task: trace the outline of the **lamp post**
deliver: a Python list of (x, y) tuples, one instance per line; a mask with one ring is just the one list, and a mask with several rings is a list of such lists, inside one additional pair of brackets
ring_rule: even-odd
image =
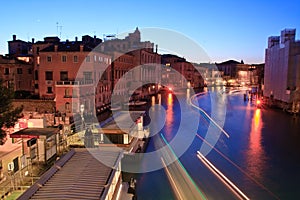
[(80, 105), (80, 109), (82, 124), (82, 129), (84, 129), (84, 104), (82, 104)]

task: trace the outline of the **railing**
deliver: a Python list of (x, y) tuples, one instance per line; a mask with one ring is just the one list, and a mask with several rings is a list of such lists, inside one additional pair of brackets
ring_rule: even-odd
[(79, 80), (75, 81), (56, 81), (56, 85), (86, 85), (93, 84), (93, 80)]

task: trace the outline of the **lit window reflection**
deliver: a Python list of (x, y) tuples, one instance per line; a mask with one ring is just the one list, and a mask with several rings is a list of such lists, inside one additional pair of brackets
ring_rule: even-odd
[(261, 113), (261, 109), (256, 109), (252, 119), (251, 126), (250, 138), (248, 153), (247, 152), (248, 168), (249, 172), (257, 178), (261, 177), (265, 167), (265, 155), (264, 150), (262, 147), (262, 129), (263, 125)]

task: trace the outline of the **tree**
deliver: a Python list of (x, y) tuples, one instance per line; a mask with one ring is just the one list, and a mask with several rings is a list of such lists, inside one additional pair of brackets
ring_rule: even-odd
[(18, 119), (22, 117), (22, 113), (23, 107), (18, 107), (14, 108), (12, 105), (12, 100), (14, 96), (14, 92), (12, 86), (6, 87), (3, 84), (3, 80), (0, 79), (0, 145), (2, 145), (5, 143), (6, 133), (5, 128), (9, 128), (14, 126)]

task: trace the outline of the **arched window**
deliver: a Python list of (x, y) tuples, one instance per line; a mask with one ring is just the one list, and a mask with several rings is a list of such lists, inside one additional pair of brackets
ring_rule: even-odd
[(67, 102), (65, 104), (65, 109), (66, 111), (70, 111), (70, 104), (71, 103)]
[(65, 97), (70, 97), (70, 89), (68, 88), (66, 89), (65, 90)]

